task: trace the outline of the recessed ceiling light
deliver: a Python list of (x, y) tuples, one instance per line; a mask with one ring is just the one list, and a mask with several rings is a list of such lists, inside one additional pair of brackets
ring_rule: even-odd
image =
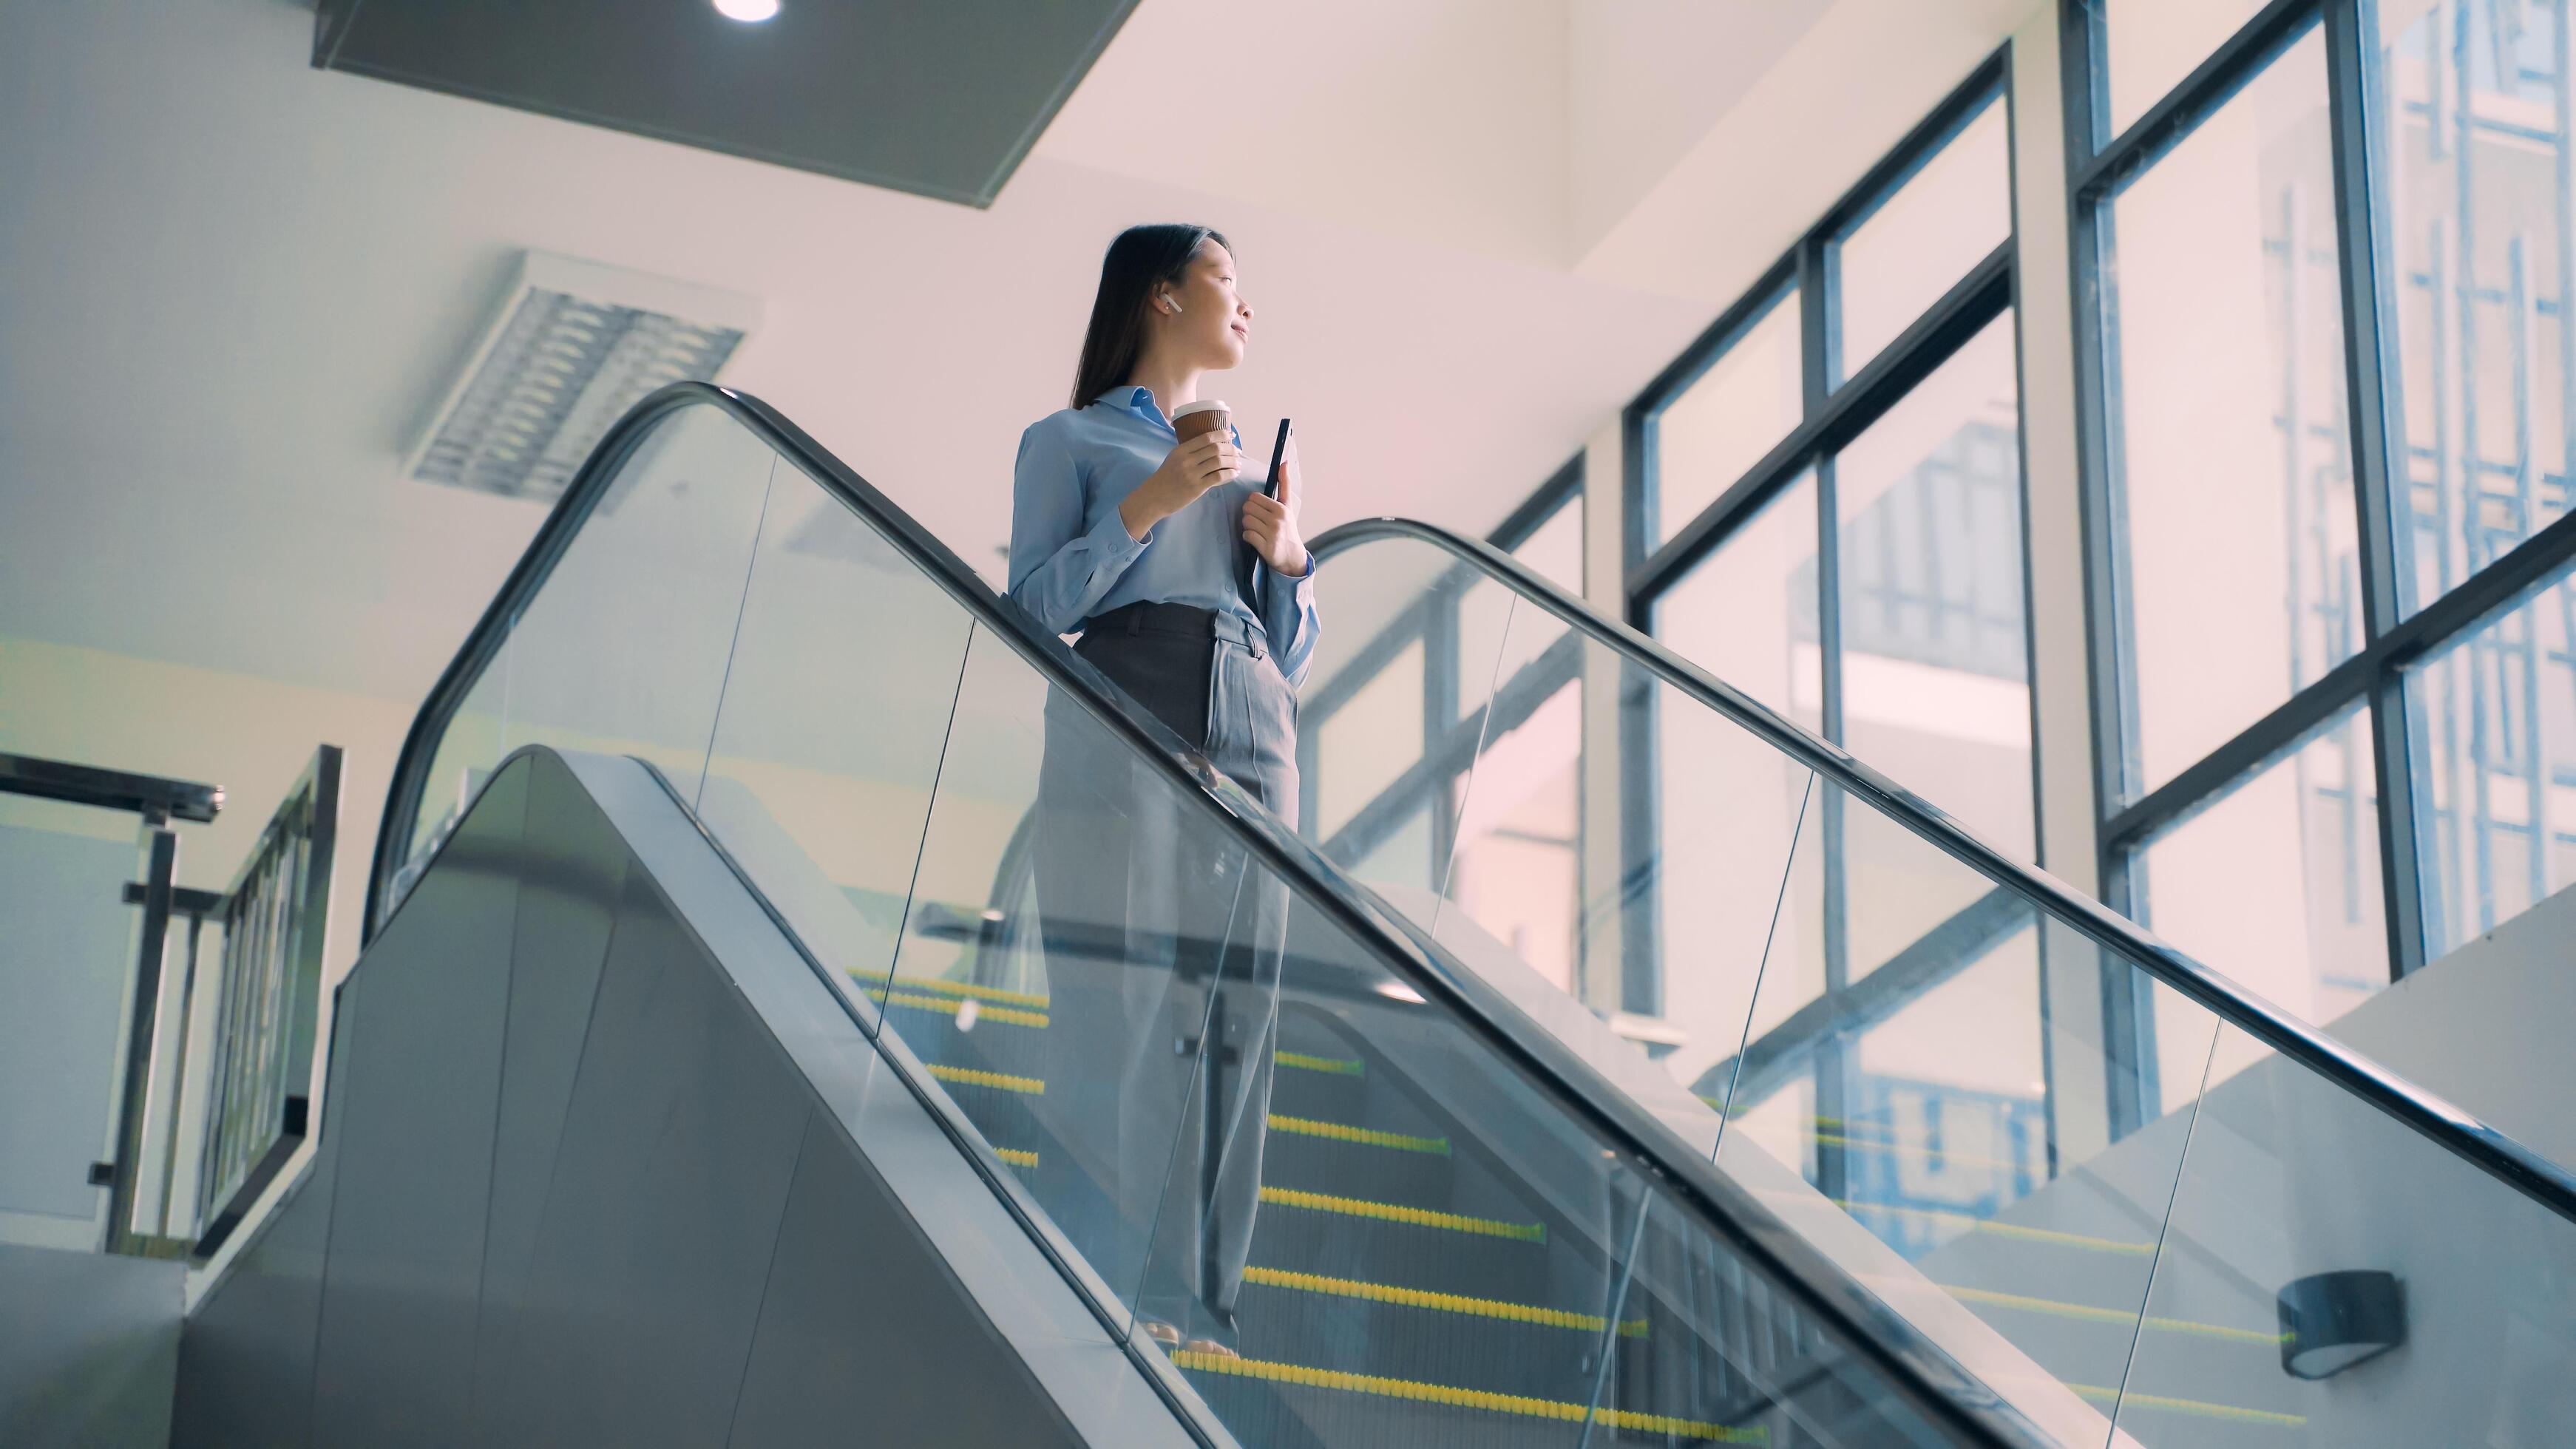
[(713, 0), (715, 9), (727, 18), (740, 22), (753, 23), (769, 20), (779, 13), (780, 6), (777, 0)]

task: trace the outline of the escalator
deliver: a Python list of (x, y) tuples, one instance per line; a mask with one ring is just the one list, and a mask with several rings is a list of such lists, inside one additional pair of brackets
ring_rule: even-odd
[[(1494, 619), (1487, 689), (1365, 786), (1310, 778), (1344, 804), (1302, 838), (1214, 773), (793, 425), (739, 394), (683, 384), (640, 404), (602, 443), (414, 724), (378, 843), (365, 957), (342, 992), (317, 1167), (192, 1323), (177, 1442), (213, 1442), (302, 1391), (296, 1442), (820, 1442), (867, 1414), (884, 1442), (1929, 1445), (2423, 1443), (2470, 1419), (2502, 1445), (2560, 1361), (2576, 1184), (2541, 1162), (1973, 839), (1916, 798), (1486, 548), (1412, 525), (1376, 524), (1317, 542), (1335, 576)], [(1609, 714), (1593, 816), (1622, 846), (1579, 915), (1576, 981), (1555, 978), (1482, 927), (1443, 878), (1387, 870), (1411, 808), (1465, 812), (1477, 772), (1570, 684)], [(1942, 1174), (1975, 1157), (1850, 1095), (1858, 1061), (1986, 1054), (2017, 1024), (2040, 1034), (2050, 1087), (2007, 1190), (1938, 1210), (1876, 1190), (1883, 1168)], [(1079, 777), (1103, 839), (1147, 826), (1176, 843), (1173, 928), (1140, 937), (1129, 901), (1087, 918), (1038, 908), (1040, 772)], [(1218, 1279), (1207, 1205), (1247, 1101), (1258, 1109), (1258, 1201), (1230, 1342), (1164, 1344), (1139, 1308), (1166, 1282)], [(2332, 1291), (2401, 1281), (2405, 1348), (2444, 1390), (2391, 1404), (2366, 1378), (2287, 1374), (2390, 1347)], [(1058, 1034), (1061, 994), (1147, 982), (1178, 1013), (1096, 1050)], [(1576, 989), (1612, 964), (1656, 986), (1690, 1040), (1652, 1042)], [(2521, 1277), (2407, 1246), (2396, 1197), (2514, 1247)], [(2126, 1005), (2163, 1032), (2120, 1037), (2066, 1011), (2027, 1023), (2007, 976)], [(1147, 1131), (1104, 1153), (1098, 1103), (1142, 1094)], [(1067, 1081), (1089, 1054), (1128, 1064), (1116, 1099)], [(1670, 768), (1642, 787), (1644, 720)], [(280, 1371), (263, 1349), (301, 1336), (303, 1357)], [(722, 1083), (716, 1106), (675, 1083)]]

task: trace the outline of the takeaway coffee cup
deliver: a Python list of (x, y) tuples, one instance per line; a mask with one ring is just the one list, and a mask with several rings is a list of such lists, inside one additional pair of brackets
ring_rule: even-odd
[(1226, 402), (1215, 400), (1203, 400), (1181, 405), (1173, 412), (1172, 425), (1180, 441), (1188, 441), (1206, 432), (1222, 432), (1230, 426), (1230, 410)]

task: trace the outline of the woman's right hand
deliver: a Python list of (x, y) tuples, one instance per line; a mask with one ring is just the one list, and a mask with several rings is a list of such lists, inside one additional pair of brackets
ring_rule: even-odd
[(1155, 472), (1129, 494), (1120, 506), (1121, 518), (1130, 536), (1142, 542), (1155, 525), (1197, 501), (1205, 492), (1236, 479), (1243, 467), (1242, 455), (1225, 430), (1203, 433), (1178, 444)]

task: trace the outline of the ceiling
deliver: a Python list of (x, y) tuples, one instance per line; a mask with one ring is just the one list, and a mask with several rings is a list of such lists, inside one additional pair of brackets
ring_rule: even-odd
[(1136, 0), (938, 0), (794, 0), (758, 24), (730, 21), (704, 0), (441, 0), (433, 6), (322, 0), (312, 58), (319, 65), (935, 197), (984, 205), (990, 201), (1134, 5)]
[[(766, 318), (723, 378), (777, 405), (990, 575), (1008, 531), (1008, 480), (1020, 428), (1063, 403), (1101, 247), (1118, 228), (1145, 219), (1205, 219), (1239, 241), (1244, 290), (1261, 315), (1254, 357), (1219, 386), (1247, 420), (1296, 415), (1311, 480), (1307, 527), (1394, 511), (1485, 530), (1569, 457), (1751, 277), (1675, 257), (1772, 254), (1997, 41), (1993, 9), (2038, 0), (1316, 0), (1303, 7), (1146, 0), (987, 210), (307, 66), (314, 14), (284, 0), (93, 0), (80, 6), (0, 5), (0, 514), (0, 632), (410, 702), (422, 697), (543, 517), (537, 505), (404, 480), (398, 464), (525, 247), (757, 294)], [(1932, 47), (1915, 34), (1901, 79), (1856, 78), (1815, 163), (1625, 272), (1603, 249), (1685, 174), (1704, 184), (1761, 132), (1736, 102), (1786, 67), (1832, 73), (1810, 50), (1850, 10), (1942, 7), (1970, 15)], [(1621, 47), (1741, 21), (1701, 94), (1611, 104)], [(1158, 105), (1203, 72), (1231, 103), (1200, 111)]]

